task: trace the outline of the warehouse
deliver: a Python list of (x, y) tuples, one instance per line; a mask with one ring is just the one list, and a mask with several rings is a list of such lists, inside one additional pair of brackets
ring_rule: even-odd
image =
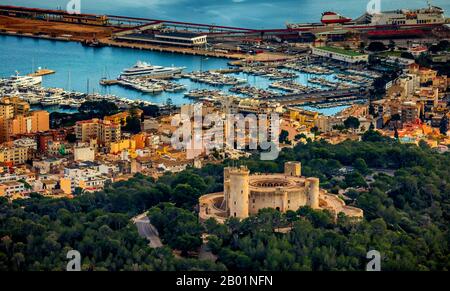
[(323, 47), (312, 47), (312, 54), (321, 57), (329, 58), (334, 60), (351, 64), (360, 63), (368, 63), (368, 54), (365, 54), (350, 50), (340, 48), (325, 46)]
[(207, 35), (197, 34), (185, 32), (155, 32), (151, 34), (149, 33), (136, 33), (117, 35), (116, 38), (118, 40), (138, 42), (143, 43), (147, 43), (176, 46), (195, 47), (203, 46), (207, 44)]

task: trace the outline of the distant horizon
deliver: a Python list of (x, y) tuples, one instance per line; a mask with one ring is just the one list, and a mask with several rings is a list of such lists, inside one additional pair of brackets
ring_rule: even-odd
[[(105, 14), (189, 22), (260, 29), (265, 28), (277, 28), (284, 27), (287, 22), (293, 23), (306, 22), (319, 22), (323, 11), (334, 11), (345, 16), (353, 18), (359, 17), (364, 13), (369, 0), (351, 0), (339, 1), (341, 5), (336, 6), (331, 2), (324, 0), (224, 0), (211, 1), (201, 0), (195, 2), (184, 0), (100, 0), (93, 2), (81, 0), (81, 13), (100, 14)], [(24, 6), (32, 8), (55, 9), (59, 7), (65, 8), (69, 0), (42, 0), (37, 3), (31, 0), (2, 0), (2, 5)], [(426, 7), (428, 3), (424, 0), (413, 0), (409, 1), (399, 0), (381, 0), (381, 10), (388, 10), (406, 8), (413, 9)], [(450, 11), (450, 1), (442, 0), (433, 0), (432, 5), (441, 7), (446, 11)]]

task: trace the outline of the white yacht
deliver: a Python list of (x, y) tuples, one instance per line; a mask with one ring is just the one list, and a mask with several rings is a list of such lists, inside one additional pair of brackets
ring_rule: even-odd
[(181, 73), (186, 67), (172, 67), (154, 66), (148, 63), (139, 61), (133, 67), (124, 70), (121, 74), (119, 78), (128, 77), (148, 76), (151, 77), (170, 77)]
[(41, 105), (44, 106), (52, 106), (59, 105), (64, 99), (65, 98), (59, 95), (50, 95), (52, 96), (47, 96), (42, 99), (41, 101)]
[(72, 108), (78, 108), (84, 103), (83, 100), (71, 99), (70, 98), (69, 106)]
[(21, 76), (17, 74), (15, 75), (10, 77), (8, 80), (9, 85), (14, 87), (21, 86), (33, 86), (38, 85), (42, 83), (42, 76), (35, 76), (37, 77), (31, 76)]
[(41, 103), (42, 97), (34, 93), (28, 92), (26, 93), (18, 93), (14, 95), (19, 96), (21, 96), (23, 100), (27, 101), (30, 105), (36, 105)]

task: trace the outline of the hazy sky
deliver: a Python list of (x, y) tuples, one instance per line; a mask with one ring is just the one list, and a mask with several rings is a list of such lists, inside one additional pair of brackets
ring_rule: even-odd
[[(321, 12), (329, 10), (338, 12), (349, 17), (357, 17), (363, 14), (369, 0), (80, 0), (82, 12), (134, 16), (163, 19), (242, 26), (257, 28), (266, 27), (279, 27), (284, 26), (285, 22), (319, 22)], [(65, 7), (70, 0), (0, 0), (2, 4), (49, 8)], [(381, 0), (381, 9), (416, 8), (426, 6), (426, 0)], [(450, 11), (450, 0), (433, 0), (433, 4)]]

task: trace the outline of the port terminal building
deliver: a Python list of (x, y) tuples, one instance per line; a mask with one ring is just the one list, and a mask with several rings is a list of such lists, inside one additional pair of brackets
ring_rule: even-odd
[(312, 47), (312, 54), (319, 57), (322, 57), (349, 64), (364, 63), (368, 63), (368, 54), (365, 54), (354, 51), (341, 48), (334, 47), (328, 46), (321, 47)]
[(171, 31), (160, 31), (148, 32), (144, 31), (140, 32), (132, 31), (129, 33), (123, 33), (117, 34), (114, 38), (117, 40), (122, 41), (144, 43), (160, 45), (167, 45), (187, 47), (199, 47), (207, 45), (207, 34), (198, 34), (189, 32)]

